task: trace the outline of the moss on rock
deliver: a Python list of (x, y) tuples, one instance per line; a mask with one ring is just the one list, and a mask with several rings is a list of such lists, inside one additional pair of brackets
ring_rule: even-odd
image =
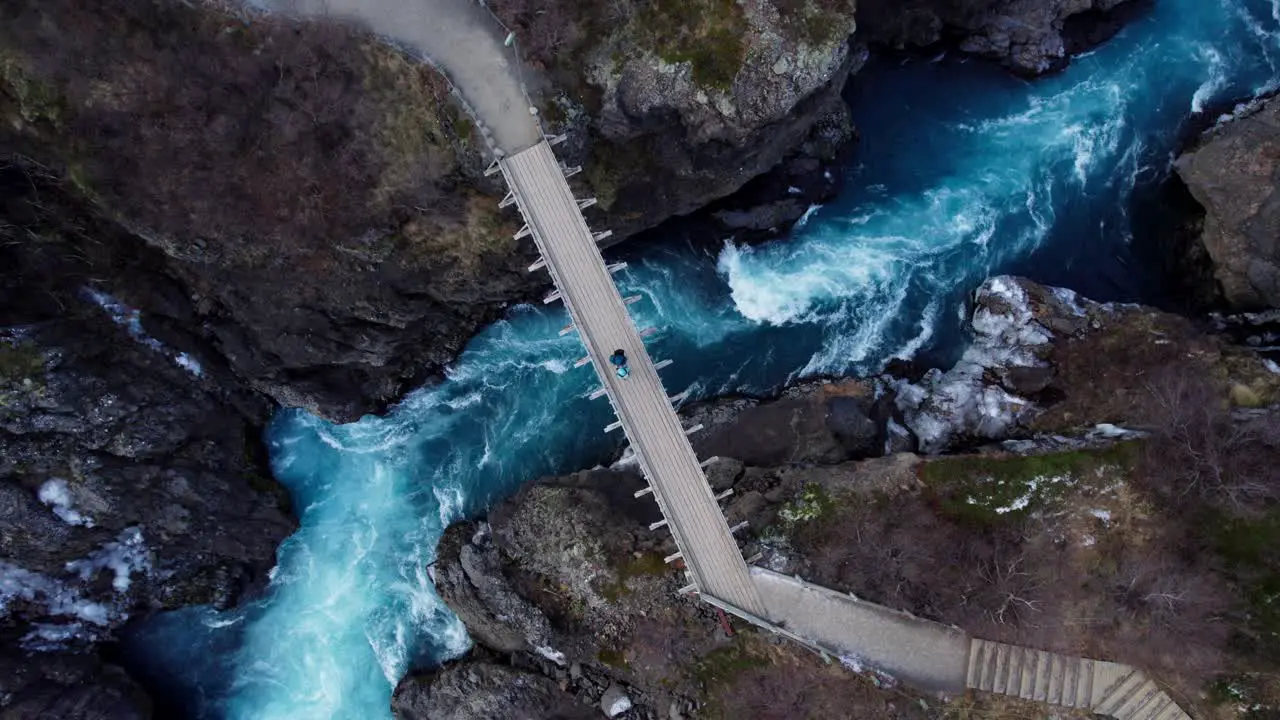
[(44, 385), (44, 355), (35, 344), (20, 340), (12, 342), (0, 342), (0, 408), (7, 406), (16, 397), (40, 392)]
[(748, 22), (736, 0), (654, 0), (638, 17), (638, 27), (643, 29), (650, 44), (664, 61), (672, 63), (690, 62), (693, 80), (704, 87), (726, 90), (731, 87), (742, 65), (746, 51), (745, 37)]
[(1121, 443), (1101, 450), (1086, 449), (1035, 455), (961, 456), (933, 459), (920, 467), (920, 477), (937, 502), (944, 516), (979, 525), (990, 525), (1050, 508), (1076, 486), (1103, 486), (1118, 478), (1126, 477), (1138, 460), (1137, 443)]

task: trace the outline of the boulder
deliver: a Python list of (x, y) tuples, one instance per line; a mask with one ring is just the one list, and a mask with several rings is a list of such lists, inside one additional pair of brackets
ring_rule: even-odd
[(57, 653), (18, 656), (6, 654), (0, 655), (0, 717), (7, 720), (148, 720), (153, 716), (151, 702), (143, 690), (133, 682), (121, 668), (101, 661), (97, 656), (89, 654), (74, 655)]
[(602, 696), (599, 704), (600, 708), (607, 717), (614, 718), (626, 712), (632, 708), (632, 702), (621, 685), (613, 682)]
[(552, 680), (540, 674), (490, 662), (466, 660), (454, 663), (434, 672), (406, 677), (397, 685), (392, 698), (392, 713), (396, 720), (592, 720), (598, 716), (597, 712), (578, 702)]
[(1179, 157), (1175, 167), (1193, 196), (1206, 209), (1201, 238), (1210, 258), (1223, 297), (1233, 308), (1246, 310), (1280, 306), (1280, 191), (1280, 99), (1273, 99), (1208, 132), (1198, 146)]
[(873, 44), (901, 48), (916, 48), (930, 46), (949, 38), (956, 38), (959, 50), (997, 60), (1017, 73), (1033, 76), (1060, 69), (1066, 65), (1069, 53), (1081, 52), (1106, 40), (1137, 12), (1150, 3), (1139, 0), (864, 0), (859, 3), (860, 37)]

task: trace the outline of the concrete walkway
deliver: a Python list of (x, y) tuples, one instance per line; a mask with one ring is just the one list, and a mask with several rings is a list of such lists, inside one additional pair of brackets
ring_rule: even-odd
[(491, 15), (474, 0), (258, 0), (259, 5), (273, 11), (308, 17), (332, 17), (353, 21), (414, 50), (427, 58), (449, 78), (478, 119), (491, 130), (497, 146), (509, 155), (531, 147), (542, 139), (541, 129), (535, 117), (530, 114), (514, 49), (504, 47), (503, 29)]
[(964, 691), (970, 644), (970, 637), (961, 630), (922, 619), (758, 567), (752, 567), (752, 577), (766, 605), (768, 618), (787, 631), (810, 641), (825, 651), (841, 658), (844, 662), (882, 671), (918, 688), (951, 693)]
[(1125, 664), (1093, 660), (1023, 647), (974, 639), (971, 645), (966, 685), (974, 689), (1062, 706), (1089, 709), (1098, 714), (1125, 720), (1192, 720), (1161, 687), (1141, 670)]
[(1192, 720), (1165, 691), (1141, 670), (1125, 664), (1095, 660), (973, 638), (957, 628), (922, 619), (761, 568), (752, 568), (752, 576), (767, 607), (767, 622), (747, 618), (853, 666), (881, 671), (918, 688), (955, 694), (970, 689), (1067, 707), (1081, 708), (1122, 720)]

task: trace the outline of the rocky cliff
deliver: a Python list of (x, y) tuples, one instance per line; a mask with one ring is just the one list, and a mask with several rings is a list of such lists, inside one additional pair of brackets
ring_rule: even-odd
[[(170, 322), (192, 329), (251, 388), (281, 403), (345, 421), (382, 407), (444, 366), (477, 328), (496, 317), (507, 303), (531, 295), (545, 277), (524, 272), (534, 255), (531, 243), (514, 241), (514, 218), (496, 208), (503, 188), (480, 172), (488, 161), (477, 147), (478, 135), (437, 74), (354, 28), (256, 15), (251, 22), (201, 6), (157, 0), (88, 6), (63, 1), (6, 4), (0, 26), (0, 145), (35, 180), (58, 186), (81, 206), (81, 215), (111, 223), (149, 257), (154, 277), (144, 282), (99, 269), (104, 288), (143, 313), (143, 324)], [(572, 92), (552, 81), (541, 93), (573, 140), (566, 158), (584, 163), (587, 188), (609, 212), (606, 224), (621, 238), (730, 193), (805, 144), (829, 159), (851, 132), (839, 91), (859, 57), (848, 41), (853, 13), (827, 17), (821, 31), (802, 36), (787, 30), (772, 5), (746, 8), (730, 3), (704, 22), (676, 7), (641, 11), (631, 23), (609, 23), (602, 6), (573, 5), (584, 23), (614, 28), (580, 51)], [(162, 299), (149, 292), (159, 282), (178, 291)], [(69, 253), (96, 240), (71, 236)], [(726, 55), (705, 54), (710, 41)], [(647, 21), (663, 18), (663, 32)]]
[[(357, 29), (321, 22), (295, 23), (273, 16), (236, 17), (206, 5), (157, 0), (97, 4), (21, 1), (0, 9), (0, 149), (35, 182), (58, 187), (75, 205), (74, 215), (113, 226), (110, 237), (129, 238), (125, 251), (149, 258), (126, 276), (101, 266), (96, 275), (104, 289), (143, 312), (142, 323), (183, 326), (226, 363), (240, 382), (275, 401), (343, 421), (379, 409), (438, 372), (477, 328), (496, 317), (508, 303), (532, 295), (546, 277), (524, 272), (534, 253), (530, 241), (513, 241), (514, 219), (495, 207), (503, 188), (480, 172), (487, 162), (472, 123), (450, 98), (441, 77)], [(727, 231), (777, 231), (802, 214), (809, 200), (834, 190), (820, 169), (847, 145), (853, 132), (839, 90), (865, 58), (864, 41), (884, 42), (895, 11), (870, 5), (871, 29), (859, 29), (852, 3), (844, 0), (699, 0), (695, 2), (534, 3), (502, 0), (491, 6), (521, 36), (531, 86), (550, 128), (569, 132), (564, 158), (583, 165), (580, 193), (597, 197), (605, 214), (591, 220), (620, 239), (721, 198), (775, 167), (781, 180), (751, 192), (751, 205), (730, 207), (716, 216)], [(983, 4), (981, 17), (1024, 26), (1029, 12), (1056, 32), (1060, 19), (1089, 5), (1047, 1)], [(87, 253), (99, 238), (66, 235), (67, 253)], [(988, 52), (1002, 58), (1023, 46), (1013, 41)], [(904, 19), (932, 6), (926, 3), (905, 9)]]
[[(1193, 694), (1218, 672), (1264, 667), (1266, 652), (1245, 649), (1213, 618), (1251, 612), (1259, 600), (1238, 588), (1278, 577), (1274, 561), (1242, 561), (1223, 545), (1223, 522), (1260, 541), (1272, 532), (1254, 513), (1280, 497), (1280, 482), (1263, 468), (1280, 457), (1280, 436), (1273, 431), (1280, 378), (1264, 360), (1176, 316), (1136, 306), (1104, 305), (1015, 278), (994, 278), (977, 291), (972, 319), (974, 343), (956, 367), (912, 381), (893, 377), (801, 384), (774, 400), (719, 400), (687, 409), (688, 420), (708, 426), (695, 439), (700, 455), (719, 454), (707, 477), (716, 491), (732, 489), (725, 517), (751, 524), (745, 552), (771, 567), (997, 639), (1142, 664)], [(788, 712), (879, 718), (910, 716), (921, 707), (878, 689), (880, 675), (855, 676), (810, 662), (802, 651), (719, 616), (677, 592), (684, 579), (661, 558), (675, 550), (668, 534), (646, 530), (658, 514), (653, 501), (632, 496), (644, 484), (624, 458), (614, 467), (539, 481), (493, 511), (486, 522), (455, 525), (446, 532), (435, 568), (437, 586), (487, 656), (461, 660), (445, 673), (464, 674), (472, 663), (504, 664), (514, 672), (548, 677), (586, 706), (625, 694), (630, 717), (786, 717)], [(400, 691), (424, 700), (444, 675), (406, 680)], [(989, 698), (953, 699), (944, 712), (989, 712)], [(1248, 633), (1275, 633), (1271, 620), (1255, 616)], [(1193, 459), (1214, 455), (1236, 459), (1212, 468)]]
[(1215, 276), (1224, 299), (1236, 309), (1280, 308), (1280, 191), (1280, 99), (1272, 99), (1255, 107), (1241, 111), (1238, 116), (1209, 131), (1194, 148), (1182, 155), (1176, 163), (1177, 172), (1205, 211), (1201, 240), (1212, 262)]
[[(513, 227), (493, 203), (497, 187), (482, 181), (483, 158), (471, 141), (471, 125), (447, 99), (446, 85), (434, 72), (351, 28), (260, 19), (248, 22), (189, 4), (156, 0), (87, 6), (72, 2), (6, 4), (0, 21), (0, 143), (34, 181), (58, 186), (85, 216), (114, 227), (110, 237), (129, 241), (118, 254), (147, 258), (126, 275), (109, 266), (94, 269), (102, 288), (142, 311), (147, 327), (168, 322), (195, 334), (249, 387), (285, 406), (299, 406), (336, 419), (352, 419), (397, 397), (451, 357), (475, 328), (533, 285), (524, 268), (533, 253), (512, 241)], [(87, 253), (105, 238), (71, 235), (66, 253)], [(157, 297), (157, 284), (173, 292)]]
[[(33, 184), (19, 171), (9, 167), (0, 173), (6, 224), (0, 227), (0, 258), (8, 269), (0, 283), (0, 559), (0, 642), (4, 647), (0, 710), (5, 717), (126, 718), (150, 716), (146, 699), (117, 668), (98, 662), (91, 654), (67, 655), (111, 639), (129, 616), (201, 602), (225, 607), (262, 581), (274, 562), (276, 547), (294, 528), (284, 491), (271, 479), (259, 433), (272, 407), (260, 397), (237, 387), (228, 368), (211, 353), (198, 356), (176, 350), (169, 342), (190, 338), (184, 330), (157, 325), (154, 337), (138, 321), (137, 312), (94, 287), (99, 267), (113, 267), (126, 276), (144, 257), (114, 254), (125, 240), (61, 206), (57, 188)], [(78, 254), (69, 253), (68, 233), (97, 239)], [(163, 298), (169, 287), (152, 285), (154, 296)]]
[(831, 160), (852, 135), (847, 109), (839, 96), (846, 80), (864, 62), (866, 52), (848, 39), (856, 30), (854, 3), (844, 0), (821, 2), (777, 0), (740, 3), (723, 0), (620, 2), (607, 9), (577, 2), (527, 3), (520, 0), (502, 0), (491, 5), (497, 14), (520, 33), (530, 65), (554, 81), (543, 93), (545, 115), (571, 134), (570, 155), (584, 166), (585, 183), (606, 212), (602, 221), (624, 237), (675, 215), (684, 215), (736, 190), (796, 152), (814, 160)]
[(902, 49), (927, 47), (941, 43), (953, 45), (963, 52), (993, 59), (1023, 75), (1033, 76), (1060, 69), (1066, 65), (1070, 56), (1106, 40), (1151, 2), (1144, 0), (863, 0), (858, 7), (863, 39), (871, 43)]

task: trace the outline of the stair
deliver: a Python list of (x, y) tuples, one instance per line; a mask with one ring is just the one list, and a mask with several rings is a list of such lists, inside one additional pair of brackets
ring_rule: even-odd
[(1126, 665), (1071, 656), (974, 638), (971, 642), (966, 683), (968, 687), (985, 692), (1009, 695), (1059, 706), (1091, 709), (1096, 713), (1124, 720), (1192, 720), (1154, 681), (1141, 671)]

